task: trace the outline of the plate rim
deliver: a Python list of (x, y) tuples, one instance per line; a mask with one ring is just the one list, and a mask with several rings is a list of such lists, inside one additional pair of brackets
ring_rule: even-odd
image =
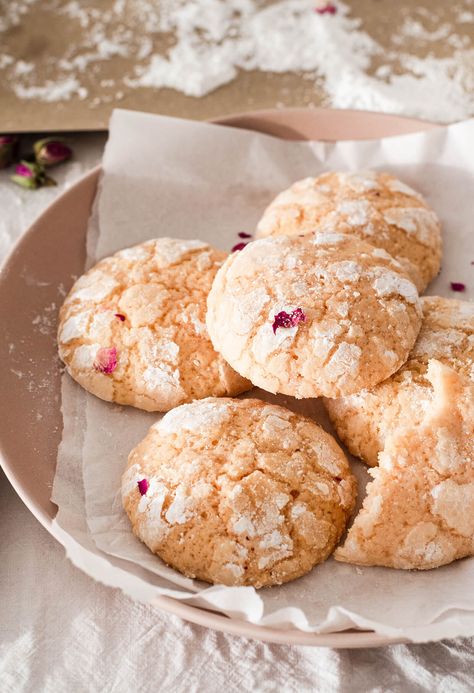
[[(228, 617), (218, 612), (211, 611), (164, 596), (160, 596), (154, 599), (153, 605), (186, 620), (208, 628), (265, 642), (280, 644), (354, 649), (368, 647), (376, 647), (413, 641), (399, 636), (384, 635), (371, 630), (349, 629), (332, 633), (314, 633), (291, 628), (281, 629), (257, 625), (241, 619)], [(362, 118), (379, 119), (386, 122), (387, 127), (401, 121), (413, 128), (412, 132), (418, 132), (437, 127), (437, 124), (411, 117), (351, 109), (301, 108), (289, 108), (287, 109), (265, 109), (224, 115), (211, 119), (211, 123), (233, 127), (244, 127), (238, 122), (255, 120), (261, 122), (268, 118), (284, 125), (287, 118), (302, 116), (314, 118), (332, 116), (345, 120), (355, 116)], [(22, 251), (22, 247), (43, 223), (43, 218), (53, 212), (57, 206), (62, 206), (69, 197), (74, 197), (77, 189), (99, 176), (101, 168), (100, 164), (82, 176), (47, 207), (18, 239), (0, 266), (0, 290), (12, 258)], [(0, 464), (7, 478), (22, 501), (48, 532), (63, 546), (60, 536), (55, 530), (52, 517), (35, 504), (35, 500), (23, 490), (21, 480), (16, 476), (14, 468), (3, 453), (2, 441), (0, 439)], [(395, 132), (384, 136), (388, 137), (400, 134)]]

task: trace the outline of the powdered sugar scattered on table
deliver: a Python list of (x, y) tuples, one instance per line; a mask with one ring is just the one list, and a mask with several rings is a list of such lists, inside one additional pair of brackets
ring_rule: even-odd
[[(416, 115), (441, 122), (460, 119), (474, 113), (473, 64), (474, 54), (469, 35), (473, 14), (469, 10), (470, 0), (451, 6), (448, 21), (441, 11), (420, 6), (400, 9), (400, 21), (385, 46), (363, 28), (362, 19), (354, 16), (348, 4), (338, 1), (336, 14), (314, 12), (315, 0), (283, 0), (263, 3), (256, 0), (164, 0), (158, 3), (153, 0), (116, 0), (102, 10), (72, 0), (65, 4), (53, 0), (47, 11), (54, 11), (61, 22), (68, 22), (78, 38), (53, 59), (42, 55), (34, 62), (15, 60), (5, 47), (0, 53), (0, 69), (18, 98), (53, 102), (74, 99), (84, 100), (88, 108), (119, 101), (133, 89), (170, 87), (189, 96), (201, 97), (236, 78), (241, 69), (302, 75), (327, 93), (329, 105)], [(36, 0), (15, 0), (7, 6), (0, 22), (0, 32), (7, 32), (38, 9)], [(90, 74), (110, 59), (126, 61), (120, 78), (100, 79), (101, 95), (88, 99)], [(433, 45), (441, 43), (443, 49), (438, 58), (433, 55)]]

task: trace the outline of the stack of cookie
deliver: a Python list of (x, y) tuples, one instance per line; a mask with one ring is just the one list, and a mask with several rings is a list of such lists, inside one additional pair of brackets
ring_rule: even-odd
[(186, 575), (213, 583), (262, 586), (278, 584), (300, 577), (335, 551), (355, 505), (356, 481), (338, 442), (311, 420), (279, 406), (234, 397), (254, 386), (299, 398), (323, 397), (336, 431), (349, 450), (373, 467), (367, 498), (336, 558), (351, 563), (409, 568), (431, 568), (474, 552), (474, 305), (464, 302), (418, 296), (439, 270), (441, 255), (440, 224), (420, 195), (387, 173), (330, 173), (296, 183), (270, 203), (257, 227), (257, 239), (228, 257), (203, 242), (161, 238), (122, 251), (103, 260), (75, 283), (60, 312), (59, 352), (70, 374), (86, 389), (104, 400), (167, 413), (131, 453), (122, 486), (123, 503), (136, 535), (163, 560)]

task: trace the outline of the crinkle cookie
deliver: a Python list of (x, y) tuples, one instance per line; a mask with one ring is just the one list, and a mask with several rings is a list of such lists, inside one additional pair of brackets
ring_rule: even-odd
[(265, 390), (305, 398), (321, 396), (337, 397), (375, 386), (394, 372), (404, 363), (417, 337), (421, 323), (421, 304), (416, 288), (393, 259), (386, 252), (349, 235), (322, 233), (294, 237), (283, 236), (260, 239), (248, 244), (242, 251), (231, 255), (218, 272), (208, 297), (207, 326), (213, 345), (237, 372)]
[(137, 537), (168, 564), (187, 576), (212, 583), (261, 586), (280, 584), (300, 577), (331, 554), (344, 530), (355, 501), (356, 483), (343, 453), (333, 438), (311, 420), (281, 407), (252, 399), (209, 398), (178, 407), (165, 415), (131, 453), (122, 481), (123, 503)]
[(429, 365), (427, 375), (434, 389), (434, 398), (421, 424), (413, 427), (400, 427), (387, 441), (384, 451), (380, 456), (380, 466), (369, 471), (374, 479), (367, 487), (367, 497), (349, 532), (345, 544), (334, 553), (337, 560), (362, 565), (372, 565), (406, 569), (431, 569), (474, 554), (474, 383), (434, 359)]
[(423, 319), (420, 334), (406, 363), (392, 376), (372, 389), (338, 399), (325, 400), (325, 404), (332, 422), (339, 436), (351, 452), (373, 466), (377, 464), (378, 453), (383, 449), (386, 439), (397, 427), (420, 423), (432, 402), (433, 389), (426, 375), (429, 359), (436, 359), (451, 367), (457, 372), (474, 382), (474, 303), (439, 297), (422, 297)]
[(402, 266), (421, 292), (439, 272), (441, 259), (441, 240), (440, 223), (436, 215), (420, 194), (388, 173), (369, 171), (362, 171), (353, 173), (326, 173), (314, 178), (307, 178), (297, 182), (277, 196), (266, 209), (257, 227), (257, 237), (280, 235), (295, 235), (319, 229), (353, 234), (390, 253)]
[(101, 261), (75, 283), (61, 308), (58, 333), (59, 354), (71, 376), (88, 391), (105, 400), (153, 411), (166, 411), (183, 402), (212, 395), (233, 395), (247, 390), (251, 385), (231, 369), (221, 356), (214, 351), (205, 326), (206, 298), (216, 272), (226, 255), (201, 241), (160, 238), (121, 251)]

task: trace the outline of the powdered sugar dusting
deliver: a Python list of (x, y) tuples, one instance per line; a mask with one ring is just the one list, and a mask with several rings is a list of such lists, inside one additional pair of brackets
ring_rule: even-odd
[(88, 370), (93, 368), (97, 353), (101, 347), (100, 343), (90, 345), (82, 345), (75, 349), (71, 362), (71, 368), (75, 370)]
[(385, 268), (377, 268), (379, 272), (374, 281), (373, 285), (377, 295), (381, 297), (386, 297), (395, 294), (401, 295), (410, 303), (414, 304), (419, 303), (419, 295), (413, 283), (407, 279)]
[(255, 289), (245, 294), (239, 296), (234, 299), (233, 309), (231, 315), (231, 325), (234, 332), (238, 335), (245, 335), (252, 331), (255, 324), (260, 318), (261, 313), (270, 300), (270, 296), (263, 287), (256, 287)]
[(90, 274), (83, 277), (77, 282), (70, 295), (69, 300), (87, 301), (88, 300), (98, 303), (108, 297), (119, 285), (112, 277), (100, 271), (92, 271)]
[(174, 366), (178, 365), (179, 349), (179, 345), (171, 339), (166, 337), (165, 330), (162, 330), (163, 337), (160, 339), (148, 328), (144, 328), (138, 331), (138, 342), (140, 358), (144, 365), (160, 365), (165, 362)]
[(357, 263), (353, 261), (340, 261), (342, 262), (333, 263), (330, 267), (331, 271), (337, 279), (339, 281), (343, 283), (348, 282), (356, 282), (362, 277), (362, 267)]
[(373, 248), (371, 252), (372, 256), (390, 261), (394, 264), (394, 261), (392, 257), (388, 252), (381, 248)]
[(341, 243), (348, 240), (347, 236), (343, 234), (326, 232), (317, 232), (314, 238), (311, 242), (315, 245), (329, 245)]
[(293, 545), (292, 539), (288, 536), (282, 536), (279, 532), (275, 531), (265, 537), (260, 544), (261, 548), (266, 548), (269, 552), (268, 554), (261, 557), (258, 562), (258, 567), (261, 569), (267, 568), (273, 565), (277, 562), (292, 555)]
[(338, 378), (348, 375), (354, 377), (357, 373), (359, 369), (359, 364), (362, 351), (360, 347), (354, 344), (350, 344), (346, 342), (342, 342), (338, 347), (328, 362), (326, 368), (329, 375), (334, 378)]
[(194, 501), (188, 494), (187, 489), (181, 484), (179, 484), (175, 491), (175, 496), (165, 515), (167, 522), (172, 525), (175, 524), (185, 524), (193, 515), (193, 509)]
[(267, 357), (278, 349), (288, 349), (291, 345), (299, 329), (299, 325), (283, 329), (279, 329), (274, 332), (270, 320), (273, 316), (269, 316), (269, 322), (264, 323), (258, 330), (252, 341), (251, 349), (257, 362), (263, 363)]
[(401, 193), (408, 196), (413, 197), (419, 200), (423, 199), (421, 195), (416, 191), (405, 183), (395, 178), (391, 178), (385, 182), (390, 191), (397, 193)]
[(205, 324), (200, 320), (198, 314), (199, 306), (190, 304), (181, 314), (177, 316), (177, 320), (178, 320), (185, 324), (190, 324), (193, 326), (194, 330), (197, 335), (207, 335), (207, 329)]
[(167, 413), (160, 422), (153, 426), (162, 433), (171, 434), (180, 432), (184, 430), (193, 431), (202, 428), (210, 428), (218, 426), (230, 418), (232, 410), (228, 403), (224, 402), (201, 400), (201, 401), (183, 405)]
[(417, 207), (410, 208), (405, 207), (389, 208), (383, 212), (384, 220), (389, 224), (394, 225), (416, 238), (422, 243), (430, 246), (439, 234), (439, 224), (436, 215), (433, 211)]
[(143, 474), (138, 464), (133, 464), (127, 469), (122, 478), (121, 489), (122, 499), (125, 500), (131, 493), (136, 492), (137, 488), (137, 484), (139, 480), (143, 478)]
[(142, 332), (143, 338), (139, 345), (140, 356), (144, 369), (142, 375), (145, 389), (148, 393), (152, 394), (158, 391), (163, 393), (175, 403), (185, 394), (180, 383), (180, 372), (178, 367), (179, 345), (169, 339), (156, 339), (146, 327)]
[[(409, 5), (383, 45), (361, 26), (361, 19), (353, 16), (356, 9), (339, 0), (336, 14), (316, 13), (313, 0), (285, 0), (264, 4), (256, 0), (162, 0), (137, 0), (133, 3), (118, 1), (100, 11), (94, 6), (71, 0), (65, 4), (47, 3), (42, 10), (49, 14), (51, 31), (62, 31), (67, 21), (78, 41), (73, 47), (68, 41), (52, 61), (46, 52), (33, 63), (14, 59), (8, 52), (7, 43), (0, 56), (3, 82), (10, 85), (18, 98), (48, 101), (82, 100), (86, 108), (117, 102), (134, 89), (170, 87), (190, 96), (200, 97), (235, 79), (240, 70), (255, 70), (279, 73), (292, 72), (303, 74), (325, 91), (329, 105), (342, 108), (356, 108), (410, 114), (445, 122), (464, 118), (474, 111), (474, 94), (470, 86), (472, 79), (472, 56), (466, 46), (468, 39), (461, 12), (453, 12), (450, 24), (440, 10)], [(30, 0), (16, 0), (6, 4), (0, 23), (0, 31), (8, 31), (31, 13), (30, 22), (35, 18), (36, 4)], [(123, 67), (118, 76), (112, 78), (102, 67), (112, 58), (119, 58)], [(98, 95), (87, 100), (90, 86), (88, 74), (100, 74)], [(443, 57), (433, 57), (432, 45), (443, 40)], [(437, 32), (430, 27), (439, 22)]]
[(285, 209), (290, 216), (293, 214), (297, 216), (301, 207), (310, 206), (318, 207), (327, 201), (327, 192), (324, 187), (317, 184), (317, 179), (312, 177), (308, 177), (296, 182), (287, 189), (281, 192), (274, 200), (269, 211), (281, 214)]
[(307, 512), (307, 507), (305, 504), (301, 503), (295, 503), (292, 507), (290, 513), (292, 519), (297, 519), (297, 518), (302, 516), (303, 515)]
[(183, 240), (172, 238), (161, 238), (156, 242), (155, 249), (155, 258), (158, 267), (165, 268), (175, 264), (182, 260), (193, 251), (208, 248), (208, 244), (198, 240)]
[(233, 531), (237, 534), (245, 534), (250, 537), (255, 536), (256, 532), (255, 528), (253, 524), (249, 518), (243, 516), (236, 519), (235, 520), (232, 526)]
[(90, 322), (87, 333), (89, 338), (96, 341), (100, 341), (109, 336), (111, 327), (117, 318), (112, 310), (104, 310), (95, 313)]
[(343, 332), (343, 328), (338, 321), (332, 320), (326, 320), (319, 323), (314, 322), (311, 327), (311, 332), (314, 338), (313, 343), (313, 353), (322, 361), (326, 360), (332, 350), (335, 346), (338, 336)]
[(84, 335), (88, 322), (91, 313), (87, 311), (72, 316), (63, 323), (59, 336), (59, 341), (65, 344)]
[(124, 249), (116, 253), (115, 257), (129, 261), (134, 262), (147, 259), (149, 255), (146, 248), (141, 244), (139, 245)]
[(149, 366), (144, 370), (142, 375), (146, 390), (151, 393), (158, 391), (172, 395), (176, 394), (178, 397), (181, 392), (180, 379), (180, 374), (178, 369), (172, 367), (165, 363), (155, 366)]
[(433, 512), (442, 517), (448, 526), (457, 533), (468, 537), (474, 535), (474, 483), (458, 484), (450, 478), (434, 486), (431, 491)]
[[(26, 100), (34, 99), (46, 102), (69, 101), (74, 95), (83, 101), (87, 96), (87, 90), (81, 86), (80, 81), (75, 77), (72, 76), (56, 82), (52, 80), (46, 80), (42, 85), (34, 86), (26, 86), (20, 82), (14, 84), (13, 89), (17, 97)], [(23, 74), (30, 74), (30, 71)]]
[(465, 464), (465, 457), (459, 449), (458, 439), (449, 429), (441, 427), (437, 431), (437, 441), (433, 455), (430, 461), (432, 467), (441, 474), (454, 473), (462, 470)]
[(265, 419), (262, 425), (262, 429), (267, 433), (273, 435), (281, 435), (282, 433), (291, 429), (291, 425), (289, 421), (284, 419), (279, 416), (274, 414), (269, 414)]
[(138, 525), (137, 532), (140, 537), (153, 551), (157, 545), (169, 531), (169, 527), (162, 516), (163, 506), (168, 493), (168, 488), (162, 482), (152, 478), (149, 483), (149, 487), (146, 495), (141, 496), (137, 509), (141, 520)]
[(447, 549), (447, 541), (442, 545), (437, 541), (438, 537), (438, 528), (433, 522), (420, 522), (409, 531), (403, 544), (399, 552), (401, 556), (412, 553), (428, 564), (434, 564), (446, 557)]
[(281, 534), (278, 530), (275, 530), (266, 535), (261, 539), (259, 543), (260, 547), (264, 549), (269, 548), (277, 548), (281, 545), (283, 538)]
[(356, 192), (362, 193), (379, 188), (379, 184), (376, 178), (376, 172), (368, 170), (367, 171), (347, 172), (339, 173), (338, 177), (341, 185), (347, 186)]
[(346, 222), (351, 226), (361, 226), (368, 223), (370, 206), (367, 200), (362, 199), (360, 200), (346, 200), (342, 202), (337, 206), (336, 211), (346, 217)]
[(241, 578), (244, 573), (244, 569), (240, 566), (236, 564), (227, 562), (229, 563), (224, 564), (223, 568), (229, 572), (230, 572), (232, 576), (236, 579)]
[(463, 302), (454, 308), (453, 308), (461, 318), (474, 318), (474, 302), (463, 301)]

